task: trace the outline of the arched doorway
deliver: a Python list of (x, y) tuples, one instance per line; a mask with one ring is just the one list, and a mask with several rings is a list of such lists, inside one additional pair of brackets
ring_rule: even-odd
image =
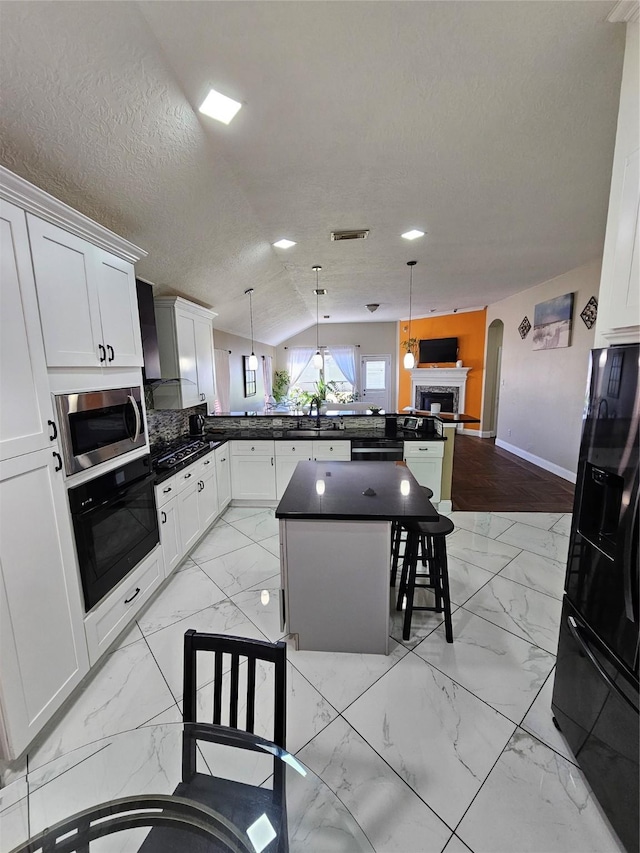
[(500, 379), (504, 323), (497, 318), (488, 326), (487, 340), (485, 386), (484, 417), (483, 429), (491, 436), (497, 436), (499, 404), (500, 400)]

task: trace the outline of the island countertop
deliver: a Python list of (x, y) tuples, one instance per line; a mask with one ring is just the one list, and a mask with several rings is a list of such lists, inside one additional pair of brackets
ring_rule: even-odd
[[(420, 520), (424, 521), (435, 520), (438, 515), (425, 493), (404, 463), (397, 462), (330, 462), (300, 461), (275, 512), (276, 517), (289, 520), (313, 519), (354, 521), (361, 520)], [(371, 488), (375, 494), (362, 494)]]

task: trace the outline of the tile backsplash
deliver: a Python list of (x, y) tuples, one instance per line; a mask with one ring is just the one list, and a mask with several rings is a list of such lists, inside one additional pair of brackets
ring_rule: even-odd
[(202, 405), (182, 410), (162, 410), (153, 408), (154, 403), (153, 399), (152, 386), (145, 385), (145, 402), (147, 414), (147, 421), (150, 444), (152, 450), (158, 446), (176, 439), (188, 434), (189, 428), (188, 417), (193, 414), (201, 414), (206, 415), (206, 406)]

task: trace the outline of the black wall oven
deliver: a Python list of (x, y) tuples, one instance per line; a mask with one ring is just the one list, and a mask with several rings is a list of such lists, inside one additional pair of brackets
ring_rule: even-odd
[(141, 402), (141, 387), (130, 387), (100, 391), (61, 395), (55, 397), (65, 469), (67, 476), (76, 473), (145, 445), (146, 439)]
[(90, 610), (154, 548), (159, 541), (159, 535), (154, 488), (155, 475), (151, 469), (150, 456), (144, 456), (68, 491), (86, 611)]

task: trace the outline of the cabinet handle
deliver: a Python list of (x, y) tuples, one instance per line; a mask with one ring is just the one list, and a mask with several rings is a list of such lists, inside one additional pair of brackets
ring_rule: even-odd
[(271, 457), (271, 466), (274, 466), (274, 457)]
[(227, 462), (226, 457), (222, 457), (220, 460), (220, 462)]
[(108, 362), (112, 362), (114, 359), (115, 354), (114, 351), (113, 347), (111, 345), (107, 345), (107, 349), (110, 353), (110, 357), (108, 358)]
[(62, 461), (61, 457), (59, 453), (54, 451), (52, 455), (56, 460), (57, 458), (57, 463), (54, 469), (54, 471), (59, 472), (62, 468)]
[(55, 422), (51, 420), (46, 421), (51, 428), (52, 430), (53, 435), (50, 435), (50, 440), (53, 441), (57, 439), (58, 432), (57, 429)]
[(99, 359), (100, 363), (104, 363), (106, 360), (106, 352), (105, 348), (103, 344), (98, 344), (98, 348), (101, 352), (101, 356)]
[(204, 488), (204, 484), (202, 481), (198, 481), (198, 491), (201, 492)]
[(205, 465), (209, 465), (211, 460), (208, 460), (203, 463)]
[(140, 592), (141, 591), (140, 587), (138, 587), (133, 595), (129, 598), (124, 600), (125, 604), (129, 603), (135, 599)]
[(163, 489), (163, 494), (166, 494), (172, 491), (172, 487), (167, 487)]
[(184, 475), (184, 479), (189, 479), (192, 475), (191, 473), (187, 473)]
[(161, 511), (162, 522), (163, 524), (166, 523), (167, 519), (166, 513), (163, 511)]
[(420, 447), (417, 449), (421, 452), (428, 452), (429, 450), (429, 448)]

